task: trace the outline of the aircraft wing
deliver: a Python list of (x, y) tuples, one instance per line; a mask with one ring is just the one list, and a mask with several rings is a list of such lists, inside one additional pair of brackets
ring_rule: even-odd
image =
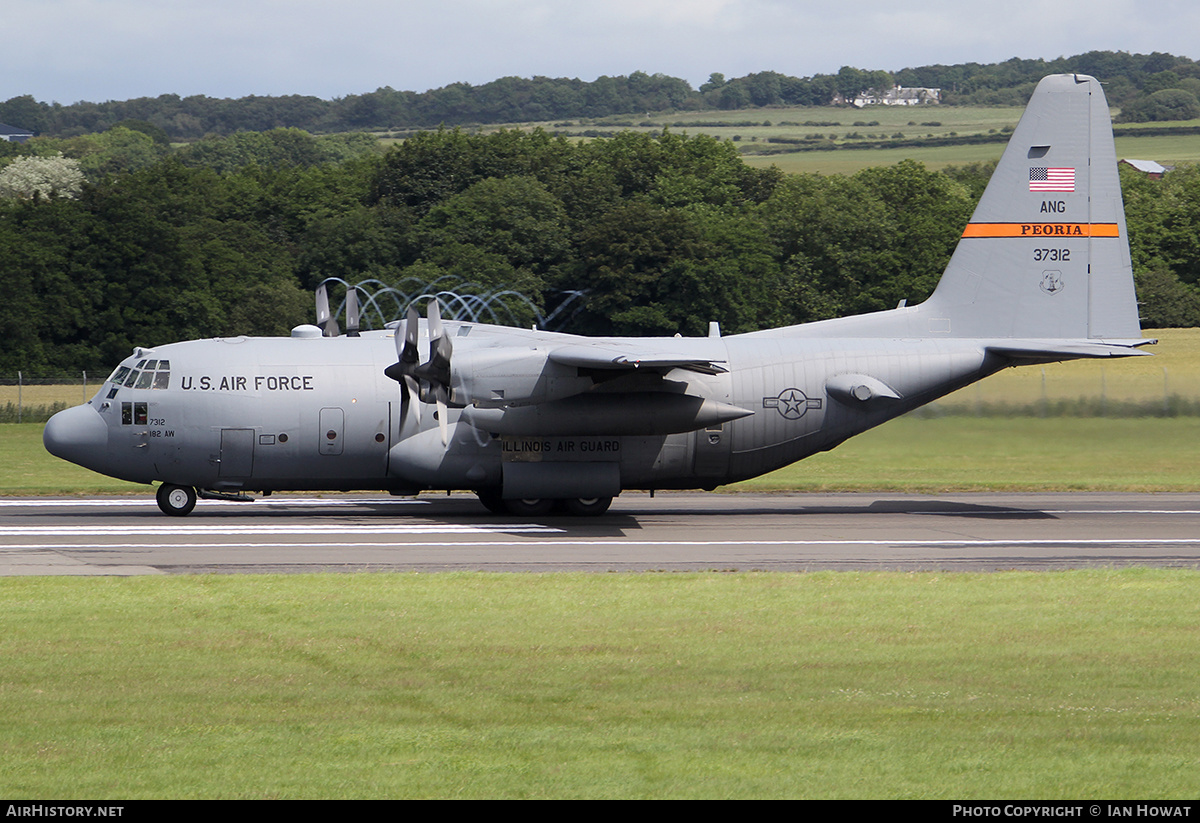
[(671, 352), (652, 352), (600, 344), (583, 346), (566, 346), (553, 349), (548, 356), (549, 360), (561, 365), (583, 368), (615, 370), (631, 370), (642, 369), (663, 372), (676, 368), (707, 374), (720, 374), (728, 371), (725, 361), (702, 358)]

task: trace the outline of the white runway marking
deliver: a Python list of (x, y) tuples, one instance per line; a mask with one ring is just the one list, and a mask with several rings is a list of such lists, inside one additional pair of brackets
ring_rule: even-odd
[(943, 516), (1027, 516), (1031, 514), (1064, 515), (1145, 514), (1152, 515), (1200, 515), (1200, 510), (1184, 509), (1040, 509), (994, 510), (985, 509), (973, 510), (948, 510), (940, 511), (915, 509), (911, 511), (888, 513), (913, 514), (923, 514)]
[(319, 525), (306, 524), (286, 525), (231, 524), (213, 525), (191, 525), (69, 526), (0, 526), (0, 538), (8, 536), (134, 536), (143, 535), (158, 539), (173, 536), (216, 535), (354, 535), (471, 534), (494, 533), (563, 533), (564, 530), (538, 524), (485, 524), (427, 523), (419, 524), (359, 525), (355, 524)]
[[(625, 544), (650, 547), (805, 546), (869, 546), (947, 548), (979, 548), (1020, 546), (1037, 547), (1078, 548), (1123, 546), (1200, 546), (1200, 538), (1034, 539), (883, 540), (777, 540), (665, 541), (618, 537), (604, 540), (554, 540), (537, 543), (526, 541), (456, 541), (452, 543), (407, 541), (393, 545), (398, 548), (463, 547), (527, 548), (537, 545), (559, 548), (605, 546)], [(383, 542), (339, 542), (313, 544), (280, 542), (260, 543), (238, 542), (202, 543), (179, 542), (170, 544), (170, 548), (274, 548), (318, 545), (325, 548), (385, 547), (391, 545)], [(7, 544), (4, 548), (68, 549), (127, 548), (160, 547), (161, 541), (140, 543), (69, 544), (65, 543)], [(562, 532), (554, 529), (528, 529), (533, 533)], [(514, 531), (506, 526), (503, 531)]]
[[(388, 497), (384, 498), (325, 499), (321, 498), (258, 498), (252, 501), (199, 500), (197, 504), (199, 510), (219, 507), (260, 508), (264, 506), (274, 506), (325, 507), (371, 505), (429, 505), (430, 500)], [(43, 507), (114, 507), (118, 508), (139, 507), (157, 508), (157, 504), (152, 497), (128, 497), (130, 498), (78, 499), (44, 499), (30, 498), (18, 499), (0, 498), (0, 508)]]

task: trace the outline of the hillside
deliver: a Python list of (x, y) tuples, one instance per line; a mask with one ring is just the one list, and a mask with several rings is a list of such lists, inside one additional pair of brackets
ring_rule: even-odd
[(585, 119), (663, 112), (745, 111), (772, 106), (824, 107), (837, 95), (849, 99), (866, 89), (899, 86), (941, 88), (943, 106), (1022, 106), (1038, 79), (1047, 74), (1077, 71), (1103, 79), (1111, 102), (1140, 122), (1200, 118), (1200, 64), (1189, 58), (1157, 53), (1146, 55), (1099, 51), (1051, 60), (1014, 58), (998, 64), (937, 65), (886, 71), (844, 67), (833, 73), (799, 78), (768, 70), (729, 80), (716, 72), (698, 90), (682, 79), (638, 71), (619, 77), (602, 76), (591, 82), (571, 78), (505, 77), (480, 86), (458, 83), (424, 92), (398, 91), (386, 85), (372, 92), (330, 100), (301, 95), (228, 99), (168, 94), (125, 101), (46, 103), (24, 94), (0, 103), (0, 121), (50, 136), (68, 137), (105, 131), (121, 121), (136, 120), (151, 124), (174, 140), (192, 140), (208, 135), (291, 127), (317, 133), (375, 130), (401, 131), (446, 126)]

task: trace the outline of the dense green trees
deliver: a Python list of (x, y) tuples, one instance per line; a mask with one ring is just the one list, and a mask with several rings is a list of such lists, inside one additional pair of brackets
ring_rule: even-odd
[(1200, 166), (1180, 167), (1159, 179), (1152, 179), (1126, 166), (1121, 169), (1122, 186), (1131, 241), (1131, 250), (1143, 323), (1149, 327), (1200, 326)]
[(849, 99), (864, 90), (892, 85), (941, 88), (946, 103), (1022, 105), (1038, 80), (1047, 74), (1076, 71), (1094, 75), (1106, 82), (1109, 101), (1127, 111), (1127, 119), (1166, 119), (1187, 115), (1192, 102), (1176, 92), (1200, 97), (1200, 65), (1191, 59), (1158, 53), (1093, 52), (1051, 60), (1012, 59), (998, 64), (933, 65), (890, 72), (845, 66), (835, 73), (800, 78), (766, 70), (731, 80), (716, 72), (697, 91), (681, 79), (638, 71), (619, 77), (602, 76), (588, 83), (575, 78), (507, 77), (476, 86), (460, 82), (420, 93), (383, 87), (372, 92), (331, 100), (299, 95), (229, 99), (171, 95), (101, 103), (46, 104), (24, 94), (0, 103), (0, 121), (63, 139), (104, 132), (118, 124), (153, 137), (163, 134), (177, 140), (196, 140), (206, 136), (296, 128), (312, 132), (425, 129), (446, 126), (594, 118), (670, 110), (729, 109), (774, 105), (828, 105), (837, 93)]
[(1122, 109), (1121, 119), (1126, 122), (1142, 122), (1188, 120), (1200, 118), (1200, 101), (1194, 93), (1181, 88), (1167, 88), (1134, 99)]
[[(986, 165), (932, 172), (910, 161), (849, 176), (785, 175), (744, 165), (732, 144), (704, 136), (629, 133), (581, 144), (536, 131), (470, 135), (452, 129), (423, 133), (383, 153), (366, 137), (317, 138), (288, 129), (214, 138), (166, 155), (152, 136), (130, 124), (103, 135), (27, 144), (27, 156), (67, 148), (91, 158), (88, 179), (75, 198), (0, 197), (0, 372), (104, 371), (135, 346), (213, 335), (278, 334), (312, 318), (312, 289), (323, 279), (432, 282), (447, 275), (492, 290), (517, 288), (548, 311), (570, 292), (586, 291), (567, 330), (605, 334), (703, 335), (713, 319), (728, 333), (893, 307), (901, 298), (915, 304), (931, 292), (991, 171)], [(1123, 168), (1123, 182), (1144, 322), (1148, 325), (1200, 325), (1200, 169), (1182, 168), (1157, 181)]]

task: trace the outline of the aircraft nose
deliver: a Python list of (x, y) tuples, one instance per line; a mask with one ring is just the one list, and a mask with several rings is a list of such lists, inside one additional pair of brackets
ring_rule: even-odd
[(87, 466), (106, 453), (108, 442), (108, 428), (98, 412), (89, 405), (81, 405), (56, 413), (46, 424), (43, 435), (44, 446), (51, 454), (77, 464)]

